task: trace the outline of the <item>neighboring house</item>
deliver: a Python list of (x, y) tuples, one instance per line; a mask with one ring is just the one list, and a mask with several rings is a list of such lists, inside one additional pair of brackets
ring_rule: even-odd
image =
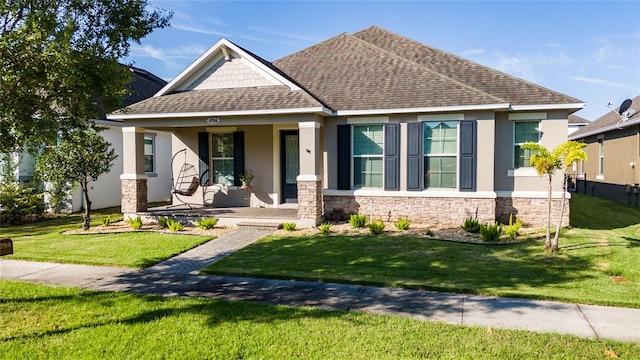
[(632, 99), (631, 108), (620, 114), (618, 110), (609, 112), (569, 136), (571, 140), (581, 141), (587, 144), (585, 148), (588, 157), (588, 161), (578, 165), (577, 173), (581, 173), (586, 181), (583, 191), (591, 195), (610, 199), (629, 204), (640, 206), (639, 184), (640, 180), (640, 95)]
[[(120, 177), (123, 167), (122, 122), (105, 119), (93, 120), (107, 128), (100, 133), (104, 139), (111, 143), (118, 156), (109, 172), (100, 176), (96, 181), (90, 183), (89, 190), (93, 209), (97, 209), (120, 205), (121, 196)], [(171, 184), (169, 164), (163, 161), (157, 161), (158, 157), (162, 159), (170, 156), (171, 150), (171, 134), (166, 132), (157, 132), (152, 131), (144, 133), (144, 149), (146, 161), (144, 171), (149, 176), (148, 189), (149, 201), (165, 201), (170, 199)], [(152, 74), (142, 69), (131, 67), (133, 78), (130, 84), (131, 93), (123, 100), (123, 104), (128, 105), (144, 100), (152, 96), (168, 83)], [(12, 161), (16, 166), (16, 175), (23, 183), (32, 179), (34, 160), (32, 155), (26, 152), (11, 154)], [(78, 211), (84, 207), (82, 191), (78, 188), (70, 197), (67, 211)]]
[[(529, 153), (520, 148), (521, 143), (534, 140), (551, 149), (567, 140), (568, 115), (584, 107), (584, 102), (508, 75), (373, 26), (354, 34), (342, 34), (271, 63), (223, 38), (153, 97), (107, 116), (124, 122), (124, 149), (139, 149), (145, 131), (170, 131), (173, 135), (173, 152), (186, 149), (183, 162), (196, 166), (201, 187), (184, 201), (217, 206), (281, 207), (289, 203), (297, 204), (299, 221), (311, 227), (324, 220), (345, 219), (355, 212), (386, 220), (408, 217), (414, 221), (458, 227), (470, 215), (482, 222), (507, 221), (511, 212), (535, 227), (545, 224), (547, 184), (529, 165)], [(122, 210), (127, 216), (146, 211), (146, 177), (142, 171), (143, 155), (141, 151), (125, 153), (122, 181)], [(250, 191), (240, 187), (239, 175), (250, 168), (255, 176)], [(561, 177), (554, 178), (554, 201), (560, 201)], [(563, 224), (569, 224), (567, 211)]]
[(589, 121), (581, 117), (574, 114), (570, 114), (568, 118), (568, 134), (570, 135), (590, 123)]

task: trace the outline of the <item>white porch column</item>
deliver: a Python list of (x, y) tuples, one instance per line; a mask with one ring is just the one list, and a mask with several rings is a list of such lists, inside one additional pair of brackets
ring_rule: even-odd
[(147, 210), (147, 175), (145, 174), (144, 153), (144, 135), (145, 129), (138, 127), (122, 127), (123, 137), (123, 173), (120, 177), (122, 190), (121, 211), (125, 215)]
[(299, 132), (300, 174), (297, 178), (298, 196), (298, 215), (301, 220), (309, 220), (314, 226), (320, 224), (322, 220), (322, 210), (323, 206), (322, 197), (322, 178), (321, 174), (322, 164), (322, 154), (320, 133), (321, 125), (320, 121), (298, 122)]

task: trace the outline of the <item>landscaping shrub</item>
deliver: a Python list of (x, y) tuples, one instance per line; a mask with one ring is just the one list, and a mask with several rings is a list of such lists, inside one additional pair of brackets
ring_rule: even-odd
[(11, 225), (36, 220), (42, 217), (44, 211), (43, 194), (39, 193), (36, 187), (18, 185), (17, 183), (9, 182), (0, 186), (0, 224), (5, 225)]
[(461, 227), (466, 231), (470, 233), (477, 233), (481, 230), (480, 224), (477, 219), (470, 217), (468, 217), (465, 221), (463, 225)]
[(509, 224), (505, 229), (505, 233), (512, 239), (519, 235), (519, 230), (522, 224), (520, 220), (521, 219), (517, 219), (515, 223), (513, 221), (513, 214), (510, 214), (509, 223)]
[(385, 225), (383, 221), (381, 220), (377, 221), (375, 221), (370, 223), (368, 226), (372, 234), (376, 235), (380, 234), (384, 231)]
[(434, 235), (433, 231), (429, 228), (426, 228), (425, 233), (426, 236), (432, 236)]
[(180, 231), (184, 229), (184, 225), (183, 223), (172, 218), (171, 218), (167, 220), (167, 227), (170, 231), (175, 232)]
[(319, 232), (324, 235), (328, 235), (330, 232), (331, 226), (333, 226), (329, 223), (322, 223), (318, 228)]
[(367, 219), (366, 215), (352, 214), (350, 217), (349, 222), (352, 226), (354, 228), (362, 228), (366, 225), (367, 221)]
[(100, 216), (100, 218), (102, 225), (106, 227), (110, 225), (111, 223), (111, 216), (109, 215), (105, 216)]
[(296, 230), (296, 223), (294, 222), (286, 222), (282, 224), (283, 229), (287, 230), (288, 231), (292, 231)]
[(210, 218), (206, 217), (208, 218), (202, 218), (195, 221), (196, 226), (204, 230), (208, 230), (214, 228), (217, 223), (218, 219), (214, 218)]
[(410, 225), (410, 221), (406, 218), (400, 218), (399, 220), (394, 223), (395, 227), (399, 230), (403, 230), (405, 231), (409, 229)]
[(502, 231), (502, 225), (496, 222), (496, 223), (492, 225), (488, 224), (484, 225), (484, 224), (480, 225), (480, 236), (483, 241), (488, 242), (493, 242), (498, 241), (501, 235)]
[(168, 222), (169, 218), (167, 217), (160, 217), (158, 221), (159, 224), (162, 229), (167, 229), (168, 227)]
[(127, 219), (127, 223), (133, 228), (131, 229), (137, 230), (141, 229), (142, 225), (142, 220), (139, 216), (135, 218), (131, 218)]

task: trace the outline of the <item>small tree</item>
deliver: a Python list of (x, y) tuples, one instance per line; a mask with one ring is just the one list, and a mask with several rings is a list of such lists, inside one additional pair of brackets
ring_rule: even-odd
[[(558, 250), (558, 238), (564, 210), (566, 197), (566, 174), (565, 169), (575, 161), (587, 159), (586, 153), (582, 149), (586, 144), (573, 141), (568, 141), (553, 149), (551, 152), (542, 145), (538, 143), (526, 143), (522, 145), (522, 149), (527, 149), (533, 151), (530, 160), (530, 165), (534, 167), (539, 175), (548, 177), (548, 199), (547, 218), (545, 248), (550, 249), (554, 251)], [(561, 211), (557, 226), (553, 244), (550, 239), (551, 215), (552, 176), (558, 170), (562, 170), (564, 176), (563, 185), (564, 183), (561, 205)]]
[(104, 129), (94, 127), (87, 130), (80, 130), (74, 131), (64, 136), (58, 145), (46, 148), (37, 160), (36, 167), (43, 179), (59, 186), (66, 183), (71, 183), (73, 187), (80, 185), (83, 194), (84, 202), (83, 229), (87, 231), (90, 227), (90, 220), (91, 202), (89, 197), (88, 186), (89, 182), (97, 180), (99, 176), (108, 172), (117, 156), (109, 143), (98, 132)]

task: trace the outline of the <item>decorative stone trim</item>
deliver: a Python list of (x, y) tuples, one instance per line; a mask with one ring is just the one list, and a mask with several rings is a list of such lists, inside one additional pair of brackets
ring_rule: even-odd
[(122, 196), (121, 209), (123, 214), (147, 211), (147, 179), (146, 178), (134, 179), (121, 179)]
[(297, 181), (298, 197), (298, 215), (299, 219), (309, 219), (314, 221), (317, 226), (322, 220), (322, 190), (321, 181)]
[[(521, 220), (524, 225), (536, 228), (543, 228), (546, 226), (548, 205), (546, 198), (522, 198), (500, 197), (496, 199), (496, 219), (504, 224), (508, 224), (510, 214), (513, 214)], [(560, 215), (561, 199), (552, 199), (551, 210), (551, 217), (552, 227), (556, 225)], [(561, 227), (569, 226), (570, 204), (570, 200), (567, 196)]]

